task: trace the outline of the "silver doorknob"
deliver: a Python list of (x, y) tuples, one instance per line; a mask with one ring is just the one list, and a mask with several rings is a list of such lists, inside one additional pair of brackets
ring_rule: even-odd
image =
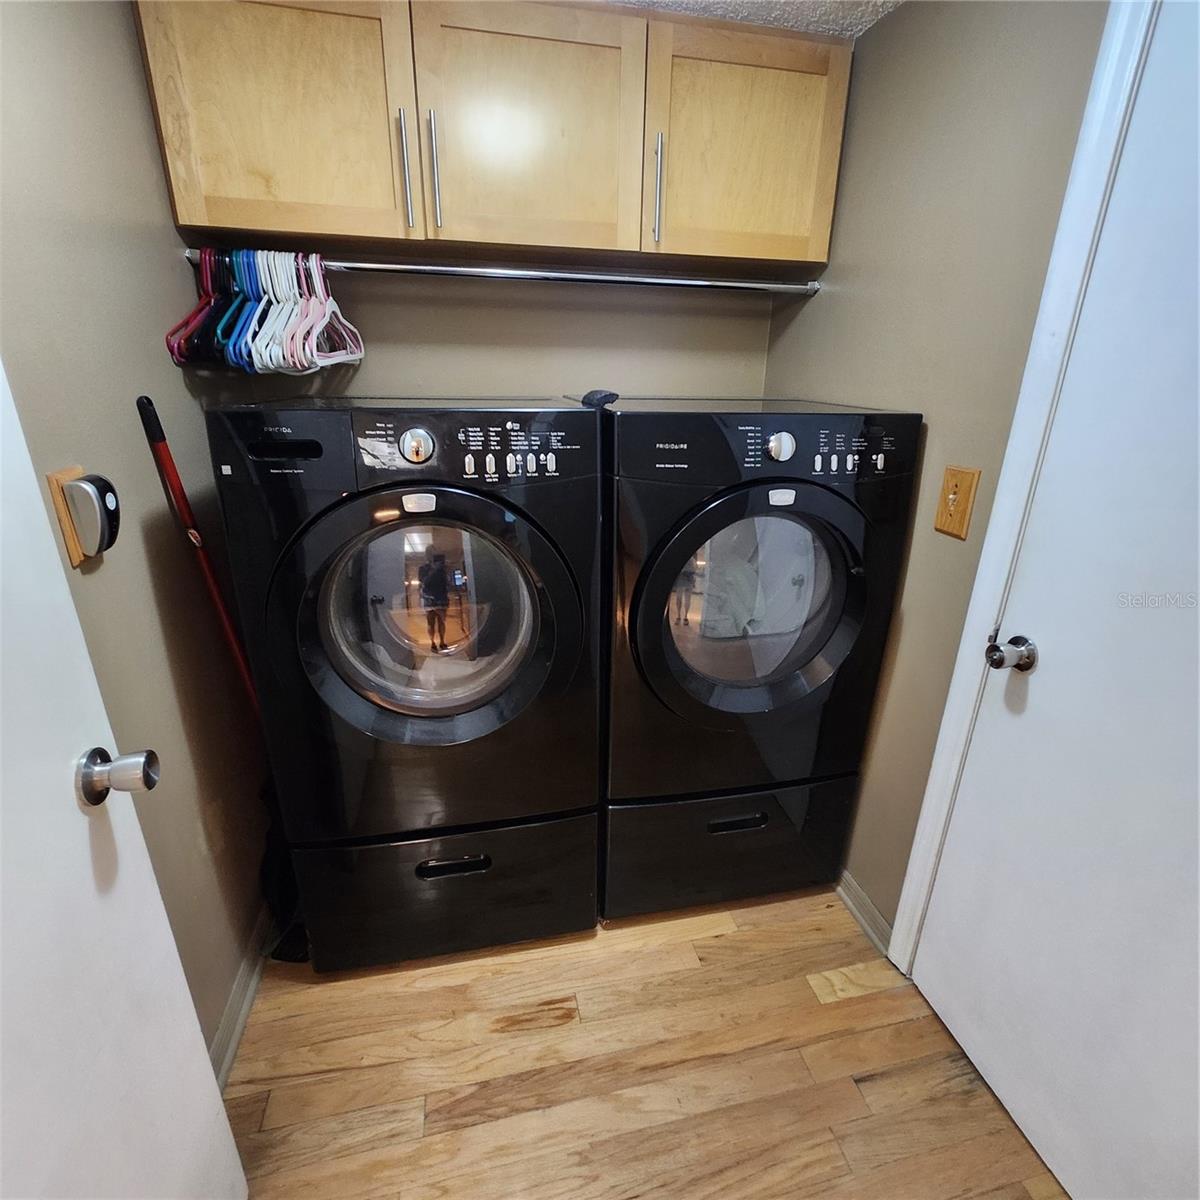
[(1038, 654), (1036, 645), (1028, 639), (1018, 635), (1001, 644), (990, 642), (985, 651), (985, 658), (989, 667), (996, 670), (1010, 668), (1022, 672), (1030, 671), (1037, 664)]
[(81, 801), (90, 806), (102, 804), (112, 790), (127, 792), (150, 791), (158, 784), (160, 776), (160, 763), (156, 752), (148, 750), (120, 756), (115, 761), (103, 747), (94, 747), (79, 759), (76, 770), (76, 790)]

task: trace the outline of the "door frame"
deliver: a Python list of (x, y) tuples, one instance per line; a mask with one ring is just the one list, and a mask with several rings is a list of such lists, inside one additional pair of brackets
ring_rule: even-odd
[(1127, 133), (1162, 1), (1143, 0), (1137, 3), (1113, 3), (1109, 8), (1050, 258), (1015, 412), (951, 681), (888, 951), (889, 960), (910, 977), (989, 673), (983, 657), (986, 636), (1000, 628), (1025, 535)]

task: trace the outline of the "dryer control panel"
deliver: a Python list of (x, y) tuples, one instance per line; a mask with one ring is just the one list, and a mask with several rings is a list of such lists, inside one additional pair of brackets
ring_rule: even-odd
[(768, 477), (811, 479), (834, 487), (909, 474), (914, 469), (921, 418), (917, 413), (862, 413), (850, 409), (824, 412), (722, 413), (626, 412), (617, 413), (617, 474), (629, 478), (726, 485)]
[(393, 480), (428, 479), (499, 485), (595, 475), (598, 468), (596, 417), (586, 410), (460, 410), (444, 413), (433, 409), (415, 410), (361, 409), (353, 412), (353, 430), (360, 487), (367, 487)]

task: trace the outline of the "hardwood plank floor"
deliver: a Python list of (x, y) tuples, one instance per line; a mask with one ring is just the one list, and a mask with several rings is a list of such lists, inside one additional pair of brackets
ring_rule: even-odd
[(951, 1200), (1046, 1200), (1064, 1194), (915, 988), (881, 959), (832, 891), (818, 890), (731, 907), (623, 921), (591, 934), (362, 972), (318, 977), (306, 967), (268, 964), (226, 1090), (226, 1103), (254, 1198), (452, 1200), (783, 1200)]

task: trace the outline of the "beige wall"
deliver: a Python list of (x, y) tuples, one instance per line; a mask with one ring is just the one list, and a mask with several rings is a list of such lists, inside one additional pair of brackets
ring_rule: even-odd
[(186, 272), (164, 268), (177, 252), (129, 4), (9, 4), (0, 5), (3, 158), (0, 189), (0, 351), (38, 473), (75, 463), (111, 477), (123, 501), (123, 526), (116, 546), (86, 572), (68, 571), (70, 584), (120, 750), (154, 747), (162, 758), (163, 782), (136, 805), (202, 1027), (211, 1041), (247, 947), (259, 906), (256, 877), (261, 838), (258, 792), (261, 770), (254, 727), (227, 660), (196, 569), (169, 518), (133, 404), (140, 391), (155, 398), (186, 485), (198, 501), (213, 493), (201, 421), (161, 341), (169, 320), (187, 310), (195, 294)]
[(163, 760), (163, 782), (136, 805), (202, 1025), (210, 1042), (217, 1029), (257, 915), (261, 765), (253, 725), (228, 664), (191, 558), (170, 524), (132, 402), (140, 391), (155, 397), (183, 477), (210, 538), (217, 530), (200, 399), (245, 400), (312, 388), (325, 394), (465, 396), (578, 393), (597, 386), (640, 392), (760, 397), (770, 310), (764, 298), (699, 296), (657, 290), (336, 276), (334, 290), (367, 339), (368, 358), (360, 370), (324, 374), (314, 382), (186, 375), (172, 367), (161, 336), (194, 302), (194, 284), (171, 221), (131, 11), (126, 3), (1, 5), (3, 160), (0, 185), (0, 349), (36, 468), (41, 472), (77, 462), (113, 478), (123, 501), (120, 541), (97, 567), (68, 575), (110, 717), (122, 750), (152, 745)]
[[(893, 919), (1024, 363), (1105, 12), (1103, 3), (907, 3), (886, 17), (857, 42), (831, 258), (821, 295), (803, 307), (779, 306), (772, 323), (764, 393), (924, 412), (927, 434), (906, 584), (896, 616), (868, 754), (848, 869), (888, 923)], [(981, 467), (983, 476), (969, 540), (961, 542), (931, 531), (942, 468), (948, 464)], [(981, 654), (988, 630), (977, 630)]]

